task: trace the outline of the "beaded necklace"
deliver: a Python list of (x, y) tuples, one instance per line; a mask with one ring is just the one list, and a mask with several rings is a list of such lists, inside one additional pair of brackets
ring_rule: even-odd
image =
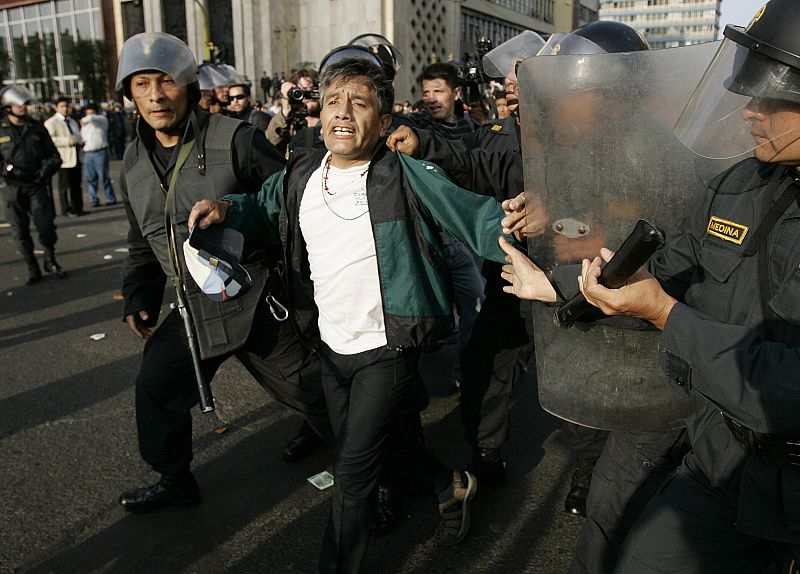
[[(330, 205), (326, 196), (335, 196), (337, 192), (335, 191), (331, 192), (329, 188), (328, 183), (331, 161), (331, 156), (328, 155), (323, 169), (322, 178), (322, 186), (323, 190), (322, 195), (325, 205), (330, 212), (338, 218), (347, 221), (353, 221), (362, 217), (368, 213), (368, 209), (356, 216), (352, 217), (345, 217), (335, 211)], [(369, 170), (370, 164), (367, 164), (366, 168), (359, 174), (359, 179), (364, 177)]]

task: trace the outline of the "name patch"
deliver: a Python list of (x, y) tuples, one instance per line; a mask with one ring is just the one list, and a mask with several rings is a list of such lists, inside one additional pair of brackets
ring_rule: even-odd
[(12, 140), (11, 136), (0, 136), (0, 144), (7, 143), (11, 141)]
[(749, 229), (748, 227), (726, 220), (712, 216), (708, 223), (707, 232), (709, 234), (734, 243), (738, 245), (741, 245)]

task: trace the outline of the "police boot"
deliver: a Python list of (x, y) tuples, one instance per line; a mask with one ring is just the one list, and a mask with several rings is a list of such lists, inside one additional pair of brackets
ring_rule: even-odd
[(484, 485), (499, 485), (505, 483), (507, 479), (505, 468), (505, 464), (500, 449), (475, 448), (472, 460), (466, 468), (467, 471), (477, 478), (480, 483)]
[(397, 519), (400, 513), (402, 502), (402, 494), (398, 489), (388, 484), (378, 484), (377, 489), (377, 498), (374, 510), (373, 520), (370, 526), (370, 534), (377, 535), (385, 534), (394, 529), (397, 524)]
[(55, 258), (54, 250), (50, 249), (45, 252), (44, 264), (44, 268), (47, 272), (52, 274), (58, 278), (63, 279), (67, 277), (67, 274), (57, 262)]
[(577, 516), (586, 516), (586, 501), (589, 491), (593, 469), (597, 461), (597, 457), (586, 457), (579, 459), (572, 477), (571, 487), (565, 499), (564, 507), (567, 514)]
[(149, 512), (172, 506), (183, 507), (191, 507), (199, 505), (202, 501), (198, 485), (193, 475), (187, 471), (187, 473), (176, 476), (163, 475), (160, 481), (150, 486), (124, 492), (120, 495), (118, 502), (125, 510), (138, 513)]
[(32, 254), (25, 256), (25, 259), (28, 271), (28, 275), (25, 282), (26, 285), (31, 285), (41, 280), (42, 276), (36, 257)]

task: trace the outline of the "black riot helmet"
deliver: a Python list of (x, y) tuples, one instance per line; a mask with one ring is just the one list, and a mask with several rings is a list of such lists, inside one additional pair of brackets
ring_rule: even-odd
[(403, 61), (402, 56), (393, 44), (385, 37), (379, 34), (369, 33), (357, 36), (350, 41), (348, 45), (364, 47), (379, 59), (384, 73), (389, 80), (393, 80), (397, 72), (402, 65)]
[(726, 89), (740, 94), (756, 97), (770, 97), (800, 103), (800, 35), (797, 30), (800, 25), (800, 7), (795, 0), (773, 0), (761, 8), (746, 29), (729, 25), (724, 29), (724, 36), (747, 50), (739, 50), (734, 65), (734, 72), (725, 83)]
[(538, 55), (565, 55), (636, 52), (650, 49), (649, 45), (642, 35), (631, 27), (621, 22), (609, 21), (595, 21), (580, 27), (568, 34), (554, 34), (540, 51)]
[[(723, 41), (675, 127), (675, 134), (689, 149), (704, 157), (723, 159), (739, 157), (766, 143), (753, 139), (751, 122), (741, 114), (746, 107), (769, 101), (787, 102), (800, 107), (800, 6), (796, 0), (771, 0), (759, 10), (746, 28), (738, 26), (726, 26)], [(788, 125), (787, 132), (776, 131), (770, 135), (773, 140), (796, 130)]]
[(650, 49), (649, 44), (637, 31), (624, 23), (611, 21), (596, 21), (580, 27), (570, 33), (552, 35), (536, 56), (567, 56), (576, 57), (575, 61), (570, 63), (570, 71), (560, 79), (562, 89), (567, 93), (589, 89), (614, 90), (624, 85), (624, 78), (635, 72), (630, 69), (631, 63), (620, 58), (603, 62), (590, 58), (577, 58), (579, 56), (588, 56), (596, 54), (640, 52)]

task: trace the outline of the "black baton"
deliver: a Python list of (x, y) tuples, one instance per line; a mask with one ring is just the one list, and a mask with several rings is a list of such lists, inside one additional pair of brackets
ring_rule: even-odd
[(194, 369), (195, 377), (199, 394), (199, 400), (201, 412), (206, 413), (213, 411), (215, 409), (213, 396), (209, 385), (205, 378), (202, 368), (200, 356), (192, 322), (188, 312), (180, 297), (178, 299), (178, 308), (179, 314), (183, 320)]
[[(598, 280), (599, 284), (611, 289), (616, 289), (624, 285), (627, 280), (665, 243), (665, 233), (655, 225), (645, 220), (640, 219), (631, 233), (624, 241), (614, 256), (602, 269)], [(587, 302), (583, 294), (579, 292), (556, 310), (554, 320), (559, 325), (566, 328), (571, 326), (582, 315), (594, 307)]]

